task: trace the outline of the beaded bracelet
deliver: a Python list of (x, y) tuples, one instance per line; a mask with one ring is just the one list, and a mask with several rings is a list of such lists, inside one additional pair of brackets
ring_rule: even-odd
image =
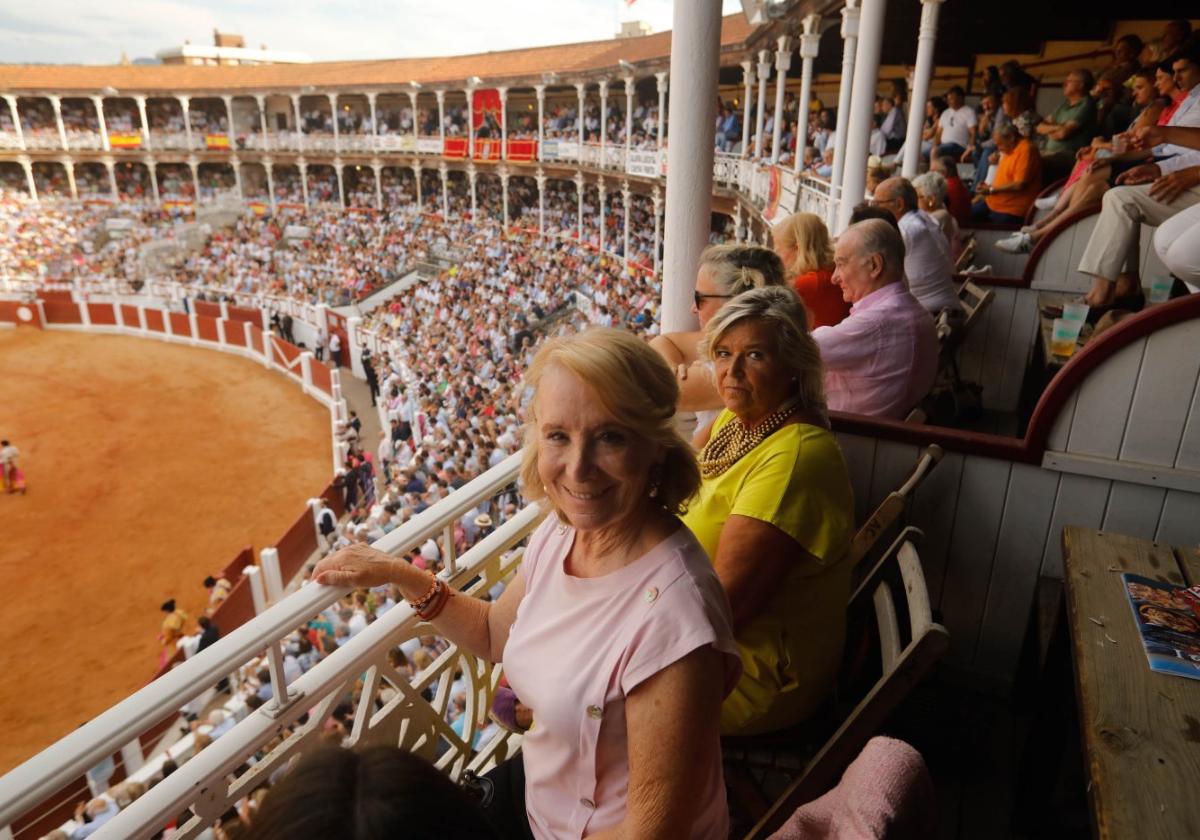
[(418, 616), (425, 621), (433, 621), (443, 610), (450, 599), (454, 594), (452, 589), (448, 586), (443, 585), (433, 603), (424, 611), (418, 612)]
[(410, 599), (406, 599), (415, 612), (420, 612), (427, 607), (436, 594), (441, 581), (435, 576), (433, 576), (433, 581), (429, 590), (421, 598), (414, 600)]

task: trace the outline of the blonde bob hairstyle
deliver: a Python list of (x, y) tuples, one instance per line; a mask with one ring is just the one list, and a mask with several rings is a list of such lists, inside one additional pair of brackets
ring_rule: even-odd
[(793, 394), (799, 398), (802, 408), (824, 416), (827, 410), (824, 388), (824, 373), (819, 348), (807, 328), (807, 312), (801, 298), (788, 287), (768, 287), (743, 293), (727, 303), (707, 324), (698, 347), (700, 357), (713, 362), (712, 350), (730, 328), (744, 321), (760, 322), (774, 343), (775, 353), (794, 379)]
[[(525, 376), (525, 383), (534, 390), (526, 418), (520, 479), (524, 496), (531, 501), (548, 502), (548, 496), (539, 474), (539, 450), (541, 438), (536, 415), (538, 389), (546, 372), (553, 367), (561, 367), (575, 375), (594, 391), (601, 404), (616, 421), (633, 435), (658, 446), (665, 452), (657, 493), (652, 501), (671, 514), (679, 515), (686, 510), (686, 503), (700, 487), (701, 477), (692, 447), (676, 430), (674, 416), (679, 390), (675, 376), (665, 361), (649, 345), (627, 332), (609, 328), (592, 328), (576, 335), (551, 339), (539, 350)], [(650, 484), (653, 464), (646, 462), (646, 484)], [(554, 512), (565, 522), (569, 519), (555, 507)]]
[(786, 249), (794, 251), (794, 256), (790, 263), (784, 265), (789, 277), (793, 277), (813, 271), (832, 267), (834, 262), (834, 253), (833, 244), (828, 229), (820, 217), (815, 214), (800, 212), (788, 216), (772, 228), (772, 240), (776, 249)]
[(699, 268), (709, 270), (713, 284), (725, 294), (735, 296), (750, 289), (768, 286), (781, 286), (786, 284), (786, 277), (782, 261), (774, 251), (757, 245), (727, 244), (707, 247), (701, 254)]

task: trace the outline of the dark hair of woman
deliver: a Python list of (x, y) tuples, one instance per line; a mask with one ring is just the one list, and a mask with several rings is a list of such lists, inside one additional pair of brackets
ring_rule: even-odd
[(321, 746), (310, 751), (269, 791), (244, 838), (248, 840), (390, 840), (399, 836), (416, 840), (451, 838), (496, 838), (480, 806), (443, 774), (415, 754), (395, 747), (373, 746), (353, 751), (334, 746)]

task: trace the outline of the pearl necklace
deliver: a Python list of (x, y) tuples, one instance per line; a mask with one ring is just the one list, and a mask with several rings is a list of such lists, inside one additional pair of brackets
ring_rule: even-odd
[(702, 478), (707, 479), (718, 477), (722, 474), (774, 432), (780, 428), (799, 407), (799, 399), (793, 398), (784, 403), (774, 412), (750, 430), (736, 417), (722, 427), (704, 446), (699, 456)]

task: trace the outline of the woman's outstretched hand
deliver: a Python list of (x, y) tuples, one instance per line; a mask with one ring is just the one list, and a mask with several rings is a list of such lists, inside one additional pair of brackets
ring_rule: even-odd
[(388, 555), (365, 544), (352, 544), (319, 561), (312, 574), (312, 579), (315, 583), (332, 586), (345, 586), (357, 588), (367, 588), (397, 582), (396, 561)]

